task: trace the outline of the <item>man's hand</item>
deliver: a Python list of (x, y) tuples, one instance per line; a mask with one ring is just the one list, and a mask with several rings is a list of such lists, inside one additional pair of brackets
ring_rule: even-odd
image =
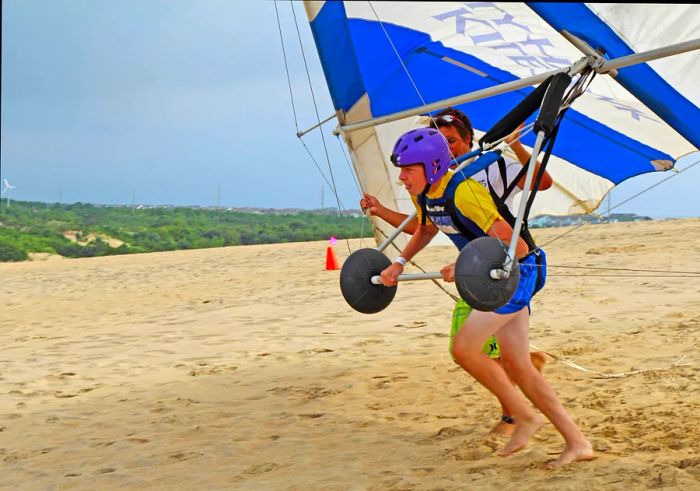
[(443, 267), (440, 271), (441, 274), (444, 281), (449, 282), (454, 282), (455, 280), (455, 263), (451, 263)]
[(360, 207), (364, 214), (369, 211), (370, 215), (374, 216), (379, 214), (382, 208), (384, 208), (380, 201), (377, 198), (366, 193), (363, 193), (363, 197), (360, 201)]
[(384, 270), (381, 274), (381, 279), (382, 283), (386, 286), (392, 286), (396, 285), (398, 281), (398, 276), (404, 271), (404, 266), (397, 262), (391, 265)]

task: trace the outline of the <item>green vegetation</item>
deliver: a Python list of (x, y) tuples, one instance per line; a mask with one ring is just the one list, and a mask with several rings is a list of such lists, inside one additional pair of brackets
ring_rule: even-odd
[[(44, 252), (69, 257), (89, 257), (132, 253), (299, 241), (324, 240), (330, 237), (361, 237), (364, 218), (355, 214), (340, 215), (331, 211), (237, 211), (175, 207), (133, 208), (84, 204), (59, 205), (34, 202), (13, 201), (8, 209), (3, 201), (0, 211), (0, 261), (20, 261), (28, 258), (28, 253)], [(364, 234), (368, 235), (369, 225), (364, 224)]]

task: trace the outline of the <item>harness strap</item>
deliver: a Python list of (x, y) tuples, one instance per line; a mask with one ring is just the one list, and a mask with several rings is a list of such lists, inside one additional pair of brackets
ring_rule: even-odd
[[(499, 158), (497, 162), (500, 175), (501, 179), (503, 183), (504, 190), (504, 192), (507, 184), (507, 174), (506, 170), (505, 159), (503, 158)], [(490, 182), (488, 178), (488, 169), (487, 172), (487, 182)]]
[(534, 201), (534, 198), (540, 184), (553, 149), (554, 144), (563, 118), (568, 108), (565, 108), (560, 114), (549, 137), (540, 168), (534, 181), (533, 190), (528, 200), (524, 215), (525, 223), (527, 223), (527, 219), (532, 205)]
[[(490, 193), (499, 213), (510, 226), (514, 227), (516, 220), (506, 203), (506, 200), (514, 188), (515, 183), (521, 178), (517, 177), (506, 190), (503, 195), (499, 195), (493, 187), (487, 175), (487, 183)], [(529, 251), (535, 250), (537, 246), (527, 227), (527, 221), (524, 221), (520, 232), (520, 237), (526, 242)], [(499, 158), (498, 163), (505, 189), (507, 181), (505, 175), (505, 162), (503, 158)], [(527, 168), (527, 165), (518, 173), (519, 177)]]
[[(547, 137), (545, 141), (545, 148), (540, 166), (533, 182), (532, 188), (525, 208), (520, 235), (526, 243), (530, 252), (536, 251), (537, 246), (529, 230), (528, 219), (531, 208), (545, 172), (552, 152), (554, 143), (567, 108), (562, 111), (555, 123), (551, 133)], [(496, 204), (500, 215), (513, 227), (516, 221), (515, 217), (508, 208), (505, 202), (512, 192), (517, 184), (526, 173), (530, 164), (528, 161), (518, 173), (514, 180), (506, 187), (506, 182), (504, 176), (505, 166), (503, 163), (502, 177), (505, 189), (503, 195), (499, 196), (487, 178), (487, 182), (491, 196)], [(499, 160), (499, 170), (502, 164)]]
[(486, 169), (496, 161), (501, 158), (500, 150), (494, 150), (482, 154), (474, 161), (463, 169), (457, 172), (462, 178), (466, 178), (471, 177), (478, 172)]

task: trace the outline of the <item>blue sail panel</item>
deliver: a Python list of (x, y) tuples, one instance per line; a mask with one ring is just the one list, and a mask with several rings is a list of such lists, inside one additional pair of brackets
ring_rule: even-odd
[(343, 2), (326, 2), (316, 18), (310, 24), (321, 62), (334, 106), (337, 110), (347, 111), (366, 92), (363, 79), (356, 62), (354, 45), (348, 27), (348, 20)]

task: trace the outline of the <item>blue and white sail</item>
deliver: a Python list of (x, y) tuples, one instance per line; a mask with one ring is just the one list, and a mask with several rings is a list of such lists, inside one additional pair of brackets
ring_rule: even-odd
[[(700, 36), (700, 6), (691, 5), (647, 5), (456, 2), (413, 3), (395, 2), (305, 2), (305, 6), (340, 125), (347, 125), (391, 114), (482, 89), (567, 67), (584, 55), (561, 34), (566, 30), (611, 59), (691, 40)], [(693, 51), (620, 69), (616, 79), (606, 75), (599, 75), (569, 110), (563, 121), (548, 169), (556, 185), (537, 196), (530, 215), (592, 213), (612, 187), (633, 176), (671, 168), (678, 158), (700, 148), (700, 52)], [(343, 133), (362, 190), (375, 195), (388, 206), (407, 212), (413, 211), (409, 197), (397, 183), (397, 172), (388, 158), (395, 140), (405, 130), (427, 124), (426, 116), (415, 116)], [(533, 89), (528, 87), (457, 106), (471, 118), (478, 138)], [(524, 145), (533, 145), (533, 135), (523, 137)], [(388, 231), (388, 227), (375, 220), (375, 226)]]

